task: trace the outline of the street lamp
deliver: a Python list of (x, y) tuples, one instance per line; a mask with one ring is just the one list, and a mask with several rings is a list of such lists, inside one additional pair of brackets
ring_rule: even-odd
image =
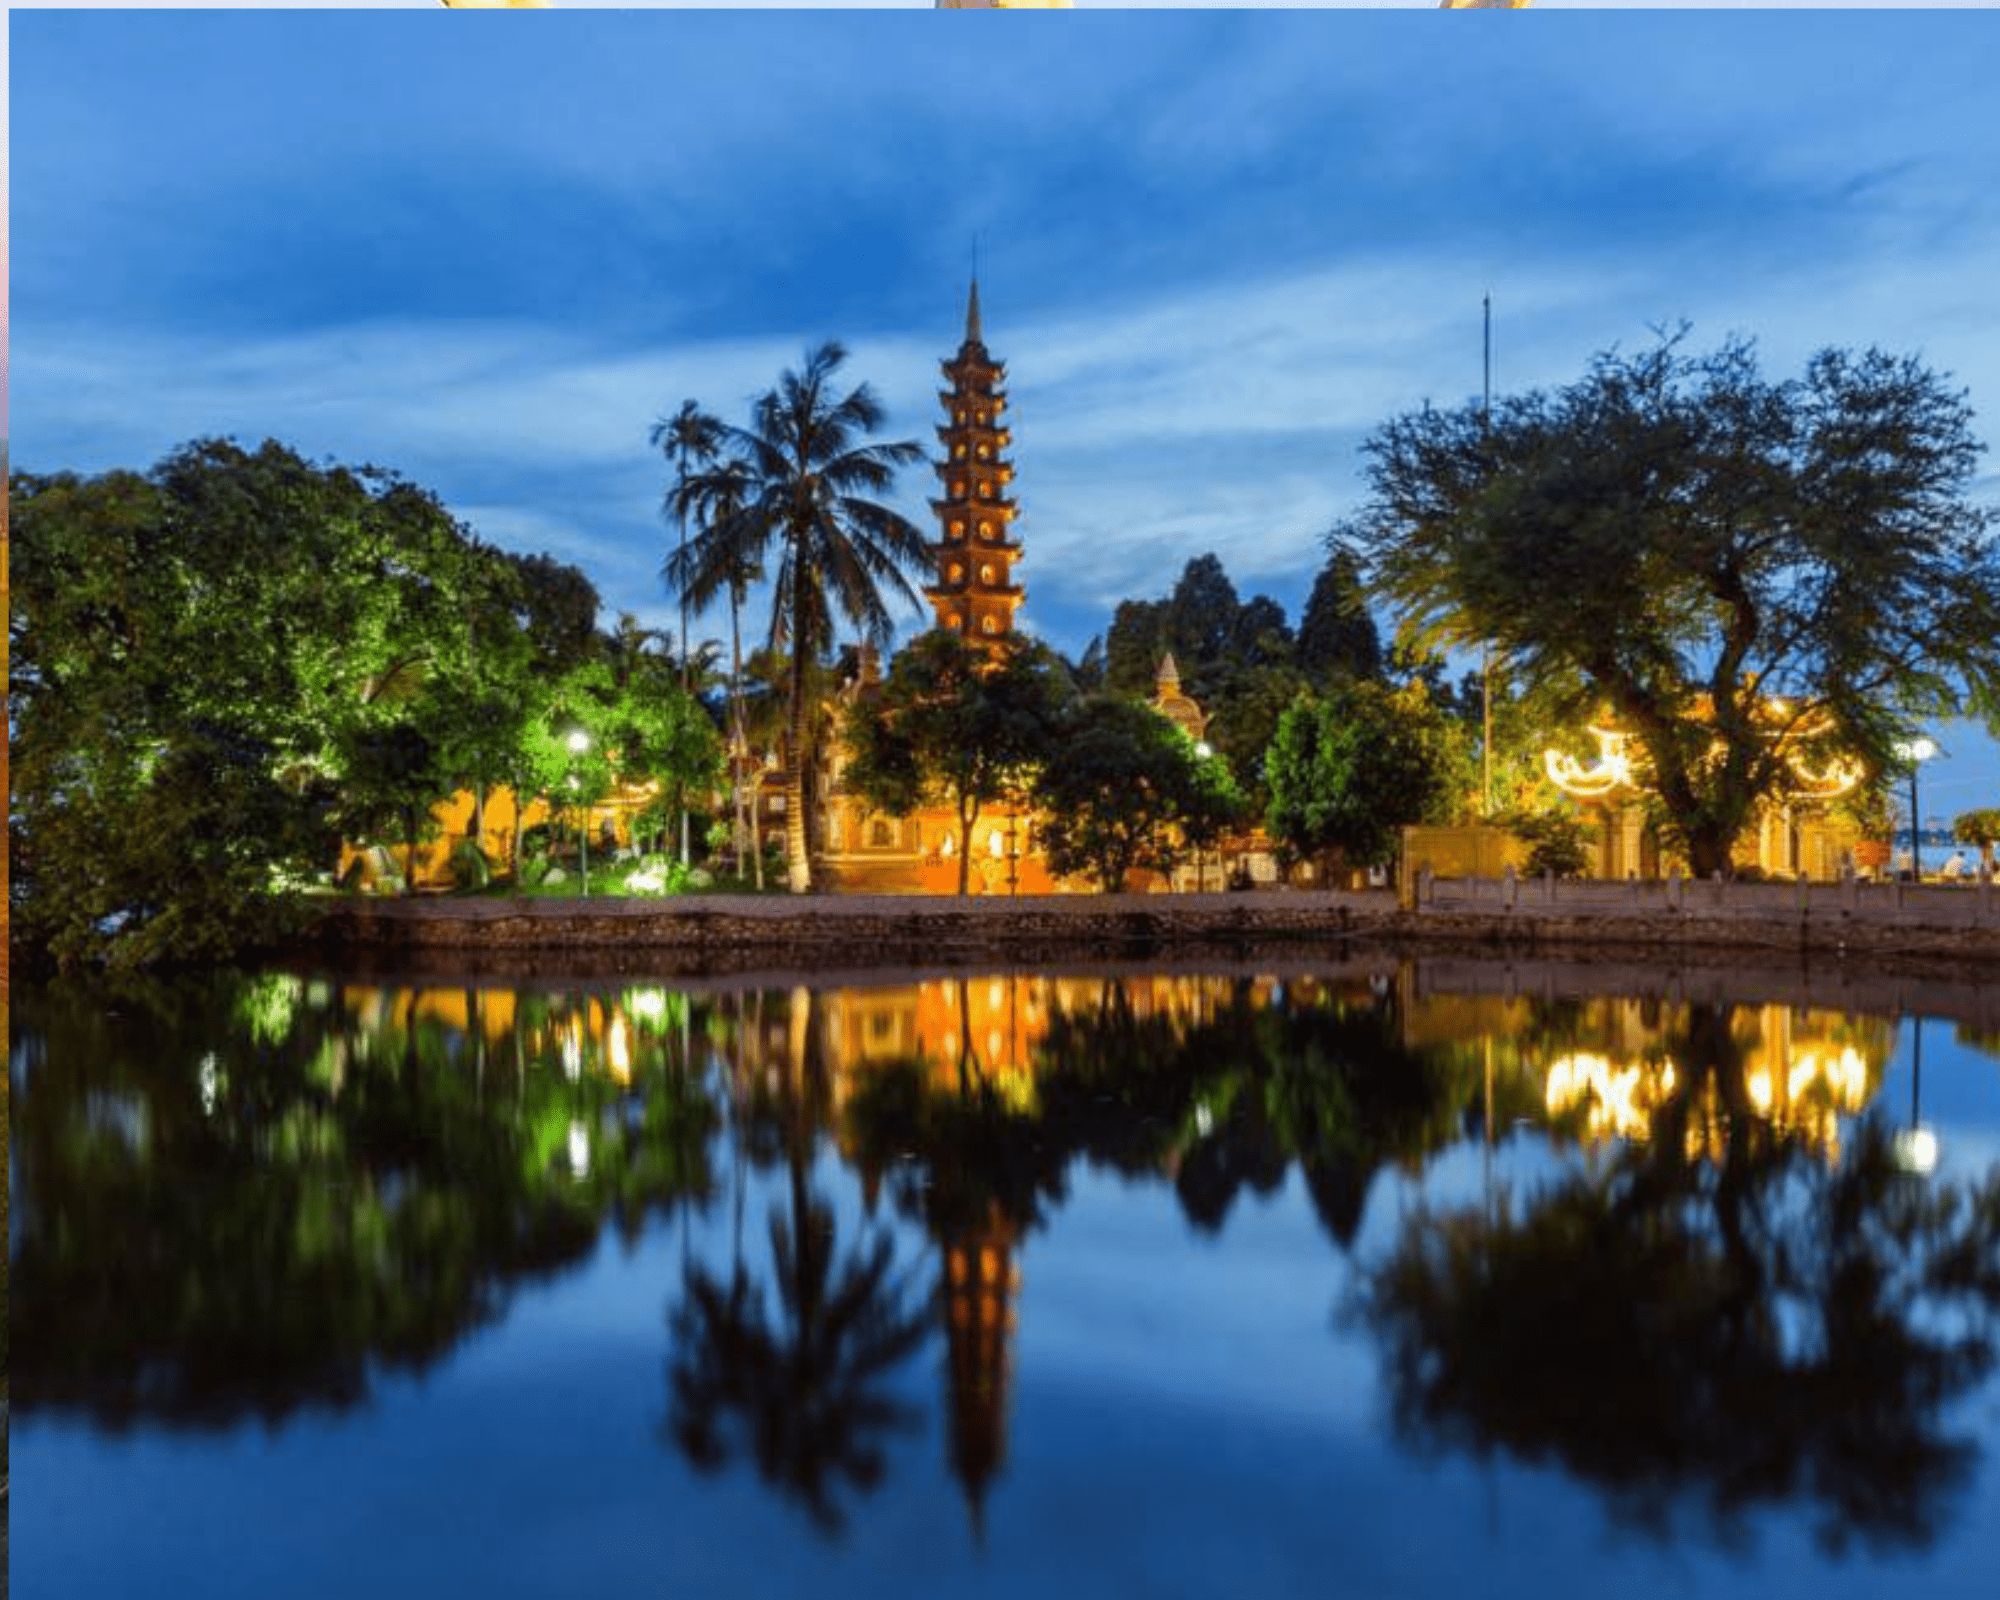
[(1920, 735), (1908, 741), (1898, 741), (1894, 748), (1898, 758), (1908, 763), (1910, 783), (1912, 882), (1922, 882), (1920, 846), (1921, 821), (1918, 800), (1918, 770), (1921, 763), (1937, 754), (1938, 746), (1929, 736)]
[[(588, 851), (589, 809), (587, 801), (583, 808), (583, 823), (580, 835), (582, 879), (582, 896), (588, 897)], [(580, 756), (589, 749), (590, 741), (588, 735), (583, 730), (574, 730), (568, 737), (568, 746), (573, 755)], [(573, 774), (570, 781), (572, 787), (576, 787), (579, 781)]]

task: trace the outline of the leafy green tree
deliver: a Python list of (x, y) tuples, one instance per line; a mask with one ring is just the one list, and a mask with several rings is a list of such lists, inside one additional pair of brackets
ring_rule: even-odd
[(1260, 816), (1269, 806), (1269, 789), (1266, 773), (1267, 754), (1283, 712), (1310, 688), (1307, 678), (1295, 665), (1277, 662), (1231, 670), (1203, 706), (1209, 717), (1206, 739), (1225, 759), (1250, 811)]
[(1349, 865), (1384, 865), (1393, 858), (1402, 826), (1434, 818), (1447, 803), (1455, 759), (1452, 732), (1419, 683), (1396, 689), (1374, 682), (1352, 682), (1321, 698), (1297, 700), (1281, 717), (1265, 764), (1272, 798), (1266, 824), (1271, 834), (1301, 853), (1323, 857), (1336, 850)]
[(1208, 686), (1208, 675), (1215, 667), (1231, 658), (1236, 644), (1241, 601), (1218, 556), (1209, 552), (1188, 562), (1167, 601), (1165, 617), (1165, 639), (1198, 699)]
[(749, 428), (725, 427), (725, 449), (748, 466), (751, 488), (741, 508), (704, 529), (666, 564), (667, 581), (697, 606), (730, 586), (736, 573), (774, 556), (770, 647), (790, 651), (786, 764), (786, 833), (791, 889), (805, 893), (812, 887), (806, 815), (812, 707), (807, 694), (808, 668), (831, 647), (836, 610), (878, 645), (886, 645), (892, 627), (884, 591), (920, 604), (907, 572), (920, 570), (929, 557), (924, 534), (899, 513), (871, 497), (892, 487), (896, 469), (922, 459), (916, 442), (863, 443), (885, 421), (885, 412), (867, 383), (839, 396), (831, 388), (847, 352), (832, 340), (809, 353), (802, 371), (783, 373), (778, 386), (757, 400)]
[(386, 472), (314, 466), (275, 442), (252, 451), (225, 440), (186, 445), (146, 474), (16, 476), (11, 480), (10, 701), (12, 716), (16, 933), (60, 962), (211, 960), (270, 935), (283, 921), (290, 885), (331, 863), (331, 811), (341, 782), (340, 753), (361, 729), (388, 719), (448, 662), (465, 654), (478, 547), (426, 493)]
[(1747, 342), (1690, 357), (1677, 334), (1636, 355), (1604, 354), (1568, 389), (1513, 397), (1493, 409), (1424, 410), (1391, 420), (1367, 442), (1373, 497), (1356, 531), (1379, 593), (1401, 611), (1407, 636), (1428, 644), (1491, 641), (1526, 685), (1579, 717), (1604, 705), (1638, 741), (1666, 830), (1701, 875), (1727, 870), (1733, 845), (1764, 801), (1786, 787), (1790, 758), (1847, 754), (1876, 772), (1894, 769), (1894, 743), (1916, 720), (1964, 706), (2000, 716), (2000, 550), (1992, 536), (1996, 515), (1965, 499), (1981, 451), (1968, 401), (1913, 358), (1826, 350), (1794, 381), (1766, 381)]
[(1145, 868), (1168, 876), (1198, 840), (1210, 842), (1232, 817), (1235, 793), (1224, 764), (1203, 759), (1184, 733), (1149, 708), (1119, 697), (1097, 697), (1077, 702), (1036, 787), (1042, 838), (1052, 868), (1059, 874), (1087, 874), (1106, 892), (1118, 892), (1133, 869)]
[(935, 798), (953, 805), (958, 825), (958, 894), (967, 894), (973, 829), (984, 807), (1024, 801), (1051, 752), (1065, 687), (1060, 662), (1044, 647), (1013, 639), (995, 651), (975, 645), (950, 630), (933, 630), (918, 637), (897, 656), (879, 693), (857, 703), (848, 720), (847, 737), (853, 754), (845, 775), (849, 785), (880, 809), (904, 814)]

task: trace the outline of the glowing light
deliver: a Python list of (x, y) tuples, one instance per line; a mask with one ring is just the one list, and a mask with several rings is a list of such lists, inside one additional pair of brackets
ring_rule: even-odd
[(1894, 1157), (1899, 1167), (1906, 1171), (1926, 1177), (1936, 1170), (1939, 1159), (1939, 1145), (1934, 1131), (1923, 1125), (1898, 1133), (1894, 1141)]
[(574, 1119), (569, 1126), (567, 1140), (569, 1165), (574, 1176), (580, 1180), (588, 1177), (590, 1169), (590, 1143), (588, 1131), (584, 1123)]
[(625, 1002), (628, 1008), (636, 1018), (653, 1023), (665, 1021), (668, 1011), (667, 996), (664, 989), (649, 988), (626, 991)]
[(1544, 754), (1545, 767), (1550, 779), (1567, 794), (1579, 799), (1601, 799), (1620, 789), (1636, 786), (1628, 736), (1614, 729), (1593, 725), (1588, 730), (1599, 746), (1595, 761), (1587, 765), (1565, 752), (1550, 749)]
[[(1850, 791), (1862, 781), (1865, 772), (1857, 762), (1838, 754), (1815, 757), (1814, 747), (1821, 747), (1832, 731), (1831, 718), (1820, 708), (1800, 709), (1787, 699), (1762, 700), (1754, 709), (1759, 720), (1769, 727), (1768, 736), (1777, 747), (1787, 771), (1786, 798), (1797, 800), (1832, 800)], [(1648, 778), (1643, 751), (1626, 732), (1594, 723), (1588, 729), (1598, 748), (1594, 761), (1585, 762), (1560, 750), (1544, 751), (1546, 774), (1563, 792), (1578, 800), (1601, 801), (1624, 789), (1642, 789)], [(1723, 753), (1722, 741), (1714, 740), (1709, 755), (1718, 760)]]

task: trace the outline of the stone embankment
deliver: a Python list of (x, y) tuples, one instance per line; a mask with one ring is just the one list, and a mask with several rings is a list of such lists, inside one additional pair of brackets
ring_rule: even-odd
[(888, 964), (1232, 952), (1285, 943), (1365, 940), (1515, 951), (1583, 946), (1679, 954), (1732, 948), (1983, 962), (2000, 960), (2000, 887), (1990, 884), (1959, 888), (1840, 884), (1556, 884), (1541, 880), (1418, 880), (1400, 903), (1396, 894), (1285, 891), (1162, 896), (1073, 896), (951, 900), (912, 896), (694, 897), (671, 899), (423, 899), (344, 902), (319, 916), (309, 938), (320, 949), (373, 952), (628, 952), (693, 972), (780, 959), (807, 969)]

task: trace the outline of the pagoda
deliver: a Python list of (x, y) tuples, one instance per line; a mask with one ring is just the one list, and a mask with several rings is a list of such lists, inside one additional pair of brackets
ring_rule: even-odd
[(1006, 492), (1014, 471), (1002, 456), (1011, 438), (1003, 424), (1005, 366), (990, 356), (981, 335), (976, 277), (970, 288), (965, 338), (955, 356), (940, 365), (952, 388), (940, 394), (947, 420), (937, 430), (945, 455), (935, 465), (944, 497), (930, 502), (940, 521), (941, 539), (930, 551), (937, 563), (937, 582), (924, 592), (936, 611), (936, 626), (971, 640), (993, 644), (1011, 637), (1014, 614), (1026, 595), (1012, 580), (1012, 565), (1022, 555), (1008, 528), (1019, 511)]

